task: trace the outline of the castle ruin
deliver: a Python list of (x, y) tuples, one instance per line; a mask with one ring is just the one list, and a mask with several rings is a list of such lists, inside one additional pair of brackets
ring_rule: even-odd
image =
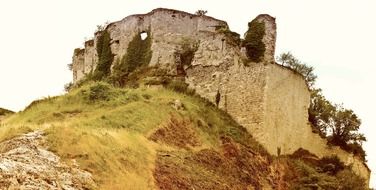
[[(303, 77), (289, 69), (275, 63), (274, 58), (276, 35), (276, 27), (275, 18), (268, 15), (260, 15), (254, 19), (265, 24), (265, 34), (262, 40), (265, 45), (265, 51), (260, 62), (252, 62), (246, 61), (246, 55), (240, 45), (229, 32), (227, 23), (204, 15), (195, 15), (180, 11), (160, 8), (145, 14), (131, 15), (120, 21), (109, 24), (106, 29), (111, 38), (110, 46), (115, 60), (121, 59), (126, 53), (129, 43), (135, 35), (147, 32), (152, 38), (151, 50), (152, 54), (149, 65), (164, 69), (171, 75), (178, 75), (177, 63), (181, 61), (176, 55), (176, 51), (186, 42), (196, 45), (193, 59), (190, 65), (184, 65), (185, 82), (198, 94), (212, 102), (217, 103), (219, 108), (230, 114), (236, 121), (247, 129), (259, 143), (263, 145), (270, 154), (292, 154), (301, 147), (320, 157), (336, 155), (347, 165), (352, 165), (353, 170), (368, 181), (370, 177), (370, 171), (361, 159), (335, 146), (328, 146), (326, 140), (313, 132), (308, 120), (308, 111), (310, 99), (310, 92)], [(73, 60), (73, 73), (74, 83), (80, 80), (95, 70), (98, 59), (96, 47), (100, 33), (96, 33), (94, 39), (85, 42), (85, 49), (75, 49)]]

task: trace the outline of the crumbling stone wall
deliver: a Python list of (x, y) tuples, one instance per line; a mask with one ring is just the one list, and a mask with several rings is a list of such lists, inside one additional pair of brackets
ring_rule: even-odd
[[(214, 103), (231, 115), (236, 121), (247, 129), (257, 141), (261, 143), (270, 154), (277, 155), (278, 149), (284, 154), (290, 154), (300, 148), (306, 149), (320, 157), (332, 155), (336, 155), (348, 165), (352, 164), (355, 172), (369, 180), (370, 172), (366, 165), (358, 158), (336, 147), (329, 147), (326, 140), (313, 133), (308, 123), (308, 112), (310, 93), (302, 76), (288, 69), (274, 63), (274, 58), (276, 35), (276, 28), (275, 19), (268, 15), (261, 15), (255, 18), (265, 24), (265, 34), (262, 40), (266, 48), (262, 63), (252, 63), (247, 61), (243, 50), (238, 44), (232, 43), (226, 34), (217, 30), (219, 26), (223, 28), (228, 27), (226, 22), (205, 16), (199, 16), (179, 11), (167, 9), (155, 9), (149, 13), (129, 16), (120, 21), (112, 23), (106, 29), (111, 37), (111, 48), (115, 62), (123, 57), (127, 50), (128, 45), (135, 35), (148, 31), (152, 38), (152, 57), (149, 65), (159, 67), (168, 71), (168, 75), (177, 75), (177, 59), (176, 52), (181, 46), (183, 42), (197, 43), (197, 51), (195, 51), (192, 63), (185, 67), (185, 80), (189, 87), (195, 89), (196, 93)], [(73, 58), (73, 68), (74, 82), (76, 82), (95, 69), (97, 60), (96, 49), (98, 34), (96, 34), (93, 41), (85, 42), (85, 49), (75, 51)]]
[(86, 73), (85, 72), (84, 61), (85, 63), (84, 52), (86, 50), (82, 49), (78, 49), (80, 48), (76, 49), (75, 48), (74, 54), (72, 59), (73, 59), (72, 63), (73, 79), (74, 82), (78, 81), (80, 79), (84, 78)]
[(276, 61), (274, 60), (275, 48), (275, 42), (277, 33), (276, 32), (276, 27), (275, 18), (270, 16), (266, 14), (262, 14), (258, 16), (253, 20), (256, 20), (265, 24), (265, 35), (262, 41), (265, 45), (264, 62), (272, 64)]
[(94, 44), (95, 43), (94, 40), (90, 40), (85, 42), (85, 46), (84, 61), (84, 73), (88, 73), (92, 72), (95, 68), (95, 64), (97, 61), (96, 50)]
[[(216, 28), (219, 26), (228, 27), (226, 22), (206, 16), (201, 16), (190, 14), (185, 12), (167, 9), (155, 9), (149, 13), (129, 16), (120, 21), (109, 24), (106, 29), (109, 33), (111, 38), (111, 50), (114, 55), (114, 62), (121, 59), (125, 54), (127, 50), (129, 42), (133, 39), (133, 37), (147, 31), (152, 35), (152, 45), (151, 49), (152, 53), (152, 57), (149, 65), (152, 66), (158, 65), (159, 67), (167, 69), (170, 73), (168, 74), (176, 74), (176, 69), (174, 52), (178, 49), (183, 41), (199, 42), (202, 38), (211, 37), (216, 35)], [(73, 65), (77, 65), (74, 70), (78, 73), (74, 79), (74, 83), (84, 77), (84, 74), (88, 74), (91, 70), (95, 69), (95, 65), (97, 58), (95, 47), (99, 33), (97, 33), (94, 39), (94, 43), (89, 40), (85, 46), (85, 51), (84, 58), (75, 56), (73, 58)], [(220, 46), (218, 47), (222, 48), (222, 41), (219, 40)], [(202, 45), (206, 45), (204, 39)], [(84, 59), (84, 63), (82, 63), (82, 59)]]

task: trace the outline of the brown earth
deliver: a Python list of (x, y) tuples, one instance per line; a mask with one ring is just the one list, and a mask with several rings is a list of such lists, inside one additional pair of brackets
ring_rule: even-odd
[(200, 146), (202, 144), (201, 143), (192, 125), (192, 122), (188, 119), (180, 119), (176, 116), (172, 115), (169, 121), (165, 124), (164, 123), (165, 126), (156, 130), (149, 138), (151, 140), (155, 142), (160, 142), (173, 146), (181, 148), (187, 149), (190, 147)]
[(175, 189), (202, 189), (206, 190), (213, 189), (221, 190), (234, 189), (253, 189), (257, 190), (262, 189), (273, 189), (269, 184), (273, 179), (271, 176), (270, 161), (267, 157), (260, 155), (249, 148), (235, 142), (230, 137), (222, 137), (219, 150), (209, 149), (203, 149), (197, 152), (189, 151), (177, 151), (159, 152), (156, 162), (156, 167), (154, 173), (157, 187), (164, 190)]

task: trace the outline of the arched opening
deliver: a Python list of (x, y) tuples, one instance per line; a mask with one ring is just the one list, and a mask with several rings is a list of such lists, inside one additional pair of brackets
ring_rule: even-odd
[(148, 37), (148, 36), (147, 32), (144, 31), (140, 33), (141, 39), (144, 40)]

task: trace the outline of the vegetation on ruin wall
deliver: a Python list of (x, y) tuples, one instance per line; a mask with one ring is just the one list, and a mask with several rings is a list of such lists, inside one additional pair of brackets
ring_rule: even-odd
[(175, 59), (176, 59), (175, 63), (177, 67), (177, 75), (185, 76), (185, 68), (190, 66), (192, 63), (195, 53), (198, 49), (199, 45), (199, 41), (194, 41), (190, 39), (183, 39), (181, 43), (181, 45), (174, 53)]
[(114, 67), (113, 77), (112, 75), (112, 80), (116, 85), (121, 86), (126, 85), (127, 80), (130, 74), (140, 67), (148, 65), (151, 59), (152, 54), (151, 47), (152, 38), (151, 37), (150, 32), (147, 32), (147, 36), (143, 41), (140, 34), (135, 35), (132, 40), (129, 44), (126, 53), (120, 61), (119, 59)]
[(313, 72), (314, 68), (303, 63), (296, 58), (290, 53), (283, 53), (276, 59), (280, 64), (291, 69), (296, 72), (301, 74), (306, 81), (311, 93), (309, 112), (309, 120), (313, 129), (313, 132), (317, 133), (322, 137), (326, 138), (330, 144), (339, 146), (346, 151), (351, 152), (365, 160), (366, 154), (362, 147), (362, 143), (367, 140), (363, 134), (359, 132), (361, 121), (353, 110), (345, 108), (339, 104), (335, 104), (326, 99), (321, 90), (314, 85), (317, 77)]
[(248, 30), (245, 37), (244, 41), (244, 45), (246, 48), (247, 55), (250, 60), (251, 61), (255, 62), (259, 62), (262, 60), (265, 50), (266, 50), (265, 45), (262, 40), (265, 34), (265, 24), (264, 22), (260, 22), (256, 20), (251, 21), (253, 22), (248, 23)]
[(103, 30), (100, 35), (97, 41), (97, 48), (96, 46), (98, 57), (98, 63), (96, 68), (92, 76), (93, 80), (102, 80), (110, 76), (111, 72), (111, 65), (113, 61), (114, 55), (113, 55), (111, 50), (110, 43), (111, 40), (110, 35), (107, 30)]
[(216, 31), (225, 35), (227, 39), (227, 42), (233, 45), (238, 46), (242, 43), (241, 42), (240, 34), (237, 33), (232, 31), (227, 27), (229, 26), (225, 26), (219, 25), (221, 26), (216, 26)]

